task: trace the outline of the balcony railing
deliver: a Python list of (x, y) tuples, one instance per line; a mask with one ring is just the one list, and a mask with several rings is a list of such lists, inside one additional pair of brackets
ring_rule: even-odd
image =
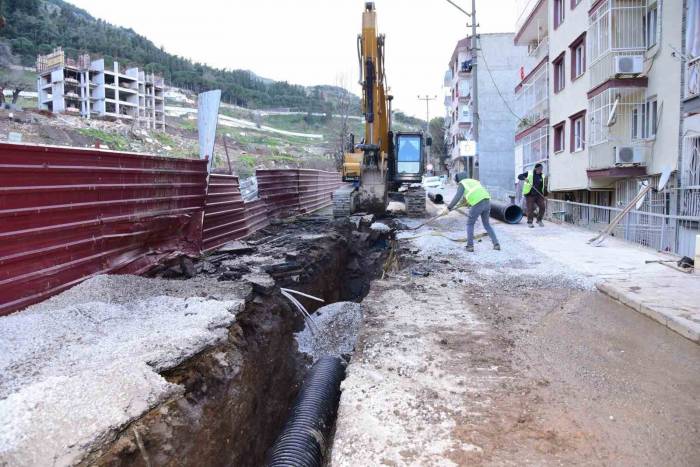
[(596, 169), (614, 167), (617, 163), (626, 164), (616, 159), (616, 149), (629, 148), (637, 148), (636, 152), (642, 157), (626, 165), (648, 165), (651, 152), (648, 147), (646, 138), (648, 129), (645, 125), (657, 125), (645, 113), (644, 107), (645, 101), (645, 90), (637, 88), (610, 88), (593, 97), (589, 101), (589, 114), (587, 134), (589, 153), (589, 168)]
[(549, 39), (547, 35), (538, 41), (534, 41), (534, 42), (528, 45), (528, 56), (535, 58), (538, 62), (543, 59), (545, 55), (547, 55), (549, 47)]
[(547, 66), (543, 66), (522, 82), (516, 95), (516, 103), (519, 113), (523, 117), (517, 131), (521, 131), (536, 123), (542, 119), (547, 117), (549, 113), (548, 88), (548, 77)]
[(647, 49), (644, 34), (645, 27), (646, 0), (606, 0), (589, 16), (589, 25), (587, 33), (587, 52), (590, 63), (591, 88), (595, 87), (609, 79), (614, 78), (618, 70), (616, 69), (617, 57), (643, 55)]

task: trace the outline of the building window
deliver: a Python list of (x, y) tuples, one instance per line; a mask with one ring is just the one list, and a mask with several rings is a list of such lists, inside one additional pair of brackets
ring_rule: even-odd
[(571, 77), (572, 81), (580, 77), (585, 73), (586, 65), (586, 57), (585, 42), (586, 34), (582, 33), (569, 47), (571, 56)]
[(554, 92), (557, 93), (564, 89), (565, 85), (565, 73), (564, 56), (564, 52), (558, 58), (553, 61)]
[(658, 40), (658, 4), (655, 4), (648, 7), (645, 20), (645, 37), (647, 48), (650, 48), (656, 45)]
[(565, 147), (565, 122), (561, 122), (553, 127), (554, 138), (554, 152), (556, 153), (564, 151)]
[(642, 138), (651, 139), (656, 137), (658, 117), (658, 103), (656, 97), (650, 99), (643, 105), (642, 114)]
[(585, 111), (582, 111), (569, 117), (570, 121), (570, 144), (571, 152), (575, 152), (582, 151), (585, 147)]
[(565, 18), (565, 13), (564, 0), (554, 0), (553, 3), (554, 27), (555, 29), (559, 27), (560, 24), (562, 24)]

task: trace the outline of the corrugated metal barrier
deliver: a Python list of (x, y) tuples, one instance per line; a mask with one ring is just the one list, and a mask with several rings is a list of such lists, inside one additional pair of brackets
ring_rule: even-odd
[(284, 170), (258, 170), (256, 174), (258, 182), (258, 192), (260, 197), (269, 207), (271, 216), (278, 217), (284, 217), (299, 213), (308, 213), (332, 204), (331, 194), (341, 185), (341, 178), (339, 173), (308, 169), (288, 169)]
[(0, 316), (43, 299), (94, 275), (105, 273), (141, 273), (166, 256), (175, 252), (198, 254), (201, 247), (201, 221), (206, 185), (206, 161), (166, 158), (97, 150), (24, 145), (0, 144)]
[(230, 241), (242, 238), (268, 225), (267, 207), (262, 200), (244, 201), (241, 195), (238, 177), (231, 175), (218, 174), (212, 173), (209, 179), (209, 186), (206, 201), (203, 225), (203, 236), (202, 251), (208, 252), (220, 247)]
[(331, 204), (331, 193), (340, 185), (340, 174), (329, 172), (300, 169), (257, 171), (260, 199), (244, 202), (241, 196), (238, 177), (212, 173), (207, 191), (206, 161), (171, 158), (99, 150), (0, 143), (0, 316), (45, 299), (94, 275), (109, 273), (143, 273), (160, 261), (181, 254), (195, 255), (214, 250), (229, 241), (242, 238), (268, 225), (270, 218), (313, 211)]

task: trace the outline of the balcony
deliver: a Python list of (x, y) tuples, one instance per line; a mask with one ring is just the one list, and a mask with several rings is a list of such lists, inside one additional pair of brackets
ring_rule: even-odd
[(453, 76), (452, 70), (447, 70), (444, 77), (444, 87), (450, 87), (452, 86)]
[(589, 15), (589, 25), (587, 33), (588, 41), (588, 52), (591, 89), (595, 89), (611, 79), (626, 79), (628, 85), (638, 82), (640, 87), (646, 87), (646, 78), (641, 77), (644, 73), (644, 55), (646, 51), (646, 43), (644, 35), (645, 28), (646, 0), (605, 0)]
[(544, 36), (544, 37), (538, 40), (537, 39), (528, 43), (528, 55), (533, 58), (538, 62), (544, 59), (545, 56), (547, 56), (549, 49), (549, 40), (548, 36)]
[(535, 164), (540, 163), (545, 164), (548, 159), (548, 134), (549, 130), (548, 125), (542, 125), (516, 138), (515, 146), (516, 158), (516, 163), (521, 171), (525, 171), (534, 168)]
[(514, 40), (515, 45), (527, 45), (534, 41), (540, 42), (540, 38), (546, 36), (548, 31), (547, 12), (548, 0), (517, 0), (516, 9), (519, 15), (516, 24), (516, 34)]
[(516, 87), (516, 105), (519, 112), (523, 117), (519, 124), (517, 131), (521, 132), (544, 119), (548, 118), (549, 112), (548, 89), (548, 70), (547, 63), (543, 62), (536, 68), (526, 76), (524, 80)]
[(684, 94), (683, 111), (687, 113), (700, 113), (700, 56), (687, 61), (685, 72), (685, 87)]
[(650, 163), (652, 140), (656, 132), (656, 110), (651, 112), (646, 102), (646, 95), (643, 89), (622, 87), (624, 88), (609, 88), (589, 99), (589, 113), (587, 134), (589, 153), (588, 175), (590, 179), (629, 177), (646, 175), (646, 168)]

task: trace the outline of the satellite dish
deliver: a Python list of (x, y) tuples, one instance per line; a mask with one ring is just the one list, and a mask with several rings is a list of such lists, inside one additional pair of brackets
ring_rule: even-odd
[(668, 166), (663, 166), (662, 171), (659, 182), (657, 190), (662, 191), (665, 187), (669, 180), (672, 172), (672, 169)]

